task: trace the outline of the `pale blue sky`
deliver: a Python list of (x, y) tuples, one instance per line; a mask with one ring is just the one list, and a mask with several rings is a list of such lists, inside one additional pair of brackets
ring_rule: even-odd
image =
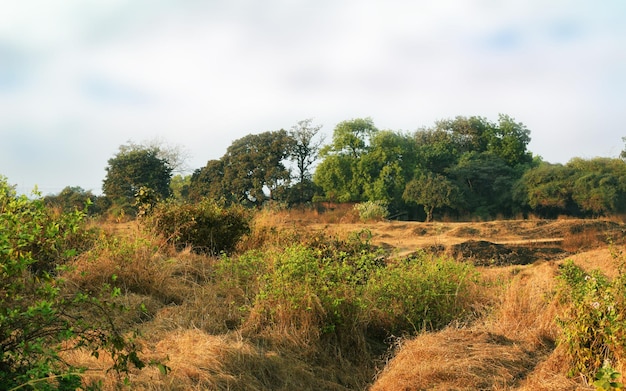
[(338, 121), (370, 116), (380, 129), (412, 131), (458, 115), (479, 115), (495, 121), (502, 112), (526, 124), (532, 133), (531, 151), (551, 162), (566, 162), (573, 157), (617, 156), (623, 147), (621, 137), (626, 135), (626, 8), (624, 0), (510, 0), (384, 0), (22, 0), (0, 1), (0, 172), (25, 193), (37, 184), (44, 194), (58, 191), (70, 184), (100, 193), (107, 161), (127, 139), (139, 142), (155, 138), (187, 148), (192, 156), (188, 164), (193, 169), (222, 156), (232, 141), (251, 133), (289, 128), (305, 118), (313, 118), (329, 136)]

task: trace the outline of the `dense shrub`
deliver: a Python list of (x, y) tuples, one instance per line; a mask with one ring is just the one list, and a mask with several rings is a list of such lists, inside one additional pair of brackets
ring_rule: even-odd
[(360, 221), (382, 220), (386, 218), (389, 214), (386, 201), (367, 201), (355, 205), (354, 208), (359, 214)]
[[(626, 277), (622, 264), (620, 268), (620, 273), (615, 279), (609, 279), (597, 270), (588, 273), (570, 260), (562, 266), (560, 277), (561, 282), (560, 293), (566, 305), (566, 309), (563, 315), (558, 320), (562, 332), (558, 342), (564, 346), (573, 364), (569, 375), (576, 376), (581, 375), (588, 379), (599, 378), (615, 363), (616, 358), (622, 357), (626, 349)], [(615, 258), (620, 259), (616, 254)]]
[(231, 252), (244, 235), (250, 232), (250, 223), (251, 217), (250, 212), (241, 206), (236, 205), (226, 208), (220, 206), (212, 200), (205, 199), (197, 203), (179, 203), (169, 202), (161, 203), (155, 206), (150, 216), (145, 220), (148, 225), (153, 227), (160, 234), (164, 235), (166, 239), (180, 249), (190, 246), (194, 251), (211, 254), (218, 254), (222, 252)]
[(293, 245), (279, 251), (256, 254), (265, 262), (265, 273), (259, 280), (259, 292), (255, 299), (248, 325), (263, 336), (265, 330), (274, 337), (281, 334), (285, 341), (306, 346), (331, 346), (339, 356), (357, 361), (368, 355), (371, 341), (376, 340), (382, 343), (389, 335), (412, 334), (427, 329), (442, 328), (454, 319), (460, 319), (476, 297), (472, 288), (475, 284), (475, 272), (471, 265), (434, 257), (424, 253), (403, 261), (387, 261), (381, 250), (365, 250), (367, 243), (356, 244), (356, 234), (351, 241), (316, 238), (313, 243)]
[[(108, 300), (117, 293), (109, 291), (106, 298), (96, 297), (70, 288), (62, 276), (64, 269), (61, 264), (76, 254), (74, 239), (83, 232), (83, 213), (79, 211), (73, 213), (56, 215), (49, 212), (39, 195), (32, 200), (25, 196), (17, 196), (13, 188), (9, 186), (4, 178), (0, 177), (0, 389), (19, 389), (65, 390), (76, 389), (82, 386), (81, 369), (69, 366), (59, 357), (62, 351), (81, 347), (88, 348), (95, 354), (102, 350), (108, 352), (113, 360), (115, 370), (128, 371), (130, 365), (143, 366), (134, 345), (126, 340), (109, 321), (111, 310)], [(86, 320), (85, 314), (94, 314), (95, 323)]]
[(426, 253), (420, 253), (412, 257), (377, 270), (371, 276), (365, 289), (365, 294), (373, 310), (372, 319), (372, 327), (378, 327), (390, 333), (411, 333), (442, 328), (455, 319), (460, 319), (469, 306), (471, 300), (475, 298), (471, 289), (476, 279), (476, 273), (471, 265), (444, 258), (438, 258)]

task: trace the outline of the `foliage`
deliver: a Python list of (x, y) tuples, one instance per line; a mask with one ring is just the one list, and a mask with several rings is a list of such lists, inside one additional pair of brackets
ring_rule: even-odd
[(186, 201), (189, 197), (189, 189), (191, 181), (191, 175), (184, 176), (177, 174), (172, 177), (170, 184), (171, 196), (176, 200), (181, 201)]
[(106, 200), (102, 197), (94, 195), (91, 191), (87, 191), (78, 186), (74, 187), (68, 186), (55, 195), (47, 195), (43, 198), (46, 205), (53, 208), (57, 208), (63, 212), (67, 213), (75, 211), (77, 209), (81, 210), (86, 208), (87, 215), (99, 215), (105, 212), (108, 207)]
[(151, 214), (146, 220), (145, 224), (155, 229), (157, 233), (161, 234), (179, 249), (189, 246), (195, 251), (211, 254), (218, 254), (222, 252), (232, 252), (242, 236), (250, 232), (250, 221), (251, 217), (249, 211), (239, 205), (234, 205), (227, 208), (219, 206), (215, 201), (205, 199), (197, 203), (187, 203), (163, 202), (156, 205)]
[[(518, 177), (514, 169), (498, 156), (489, 152), (478, 153), (474, 152), (468, 152), (461, 156), (457, 164), (448, 170), (449, 176), (457, 182), (462, 193), (463, 207), (485, 217), (495, 216), (499, 213), (510, 215), (513, 208), (511, 190)], [(456, 205), (456, 209), (460, 209), (462, 205)]]
[(378, 132), (371, 118), (359, 118), (340, 122), (334, 129), (331, 144), (322, 149), (321, 153), (325, 156), (332, 154), (336, 154), (347, 155), (355, 159), (359, 158), (368, 149), (369, 141), (374, 134)]
[(525, 172), (516, 186), (515, 199), (519, 202), (527, 205), (534, 211), (544, 216), (551, 217), (556, 217), (559, 213), (563, 214), (587, 216), (592, 215), (596, 216), (623, 212), (626, 201), (626, 162), (620, 159), (597, 158), (586, 160), (577, 158), (572, 160), (565, 165), (553, 165), (544, 163)]
[(384, 268), (377, 269), (367, 282), (366, 293), (368, 300), (373, 302), (372, 308), (379, 316), (372, 316), (372, 323), (390, 333), (403, 333), (439, 329), (455, 319), (460, 319), (467, 307), (467, 298), (471, 296), (470, 288), (476, 277), (471, 265), (443, 258), (435, 258), (423, 252), (400, 262), (391, 264)]
[(235, 141), (229, 146), (225, 155), (219, 160), (209, 161), (206, 167), (195, 171), (191, 178), (190, 191), (193, 198), (210, 197), (224, 200), (230, 203), (250, 204), (258, 207), (267, 199), (265, 191), (269, 189), (269, 198), (274, 199), (275, 194), (288, 185), (291, 178), (291, 174), (284, 164), (292, 149), (293, 139), (283, 130), (248, 135)]
[(387, 203), (384, 201), (367, 201), (362, 203), (357, 204), (353, 207), (359, 212), (359, 217), (362, 221), (381, 220), (385, 219), (388, 215)]
[(142, 187), (152, 189), (160, 199), (166, 199), (170, 194), (170, 184), (172, 169), (167, 161), (159, 157), (159, 150), (151, 148), (121, 146), (119, 151), (113, 158), (109, 159), (106, 170), (107, 174), (103, 182), (103, 191), (112, 202), (135, 213), (137, 209), (132, 207), (134, 198)]
[(598, 371), (595, 376), (593, 384), (596, 388), (597, 391), (606, 391), (619, 390), (623, 389), (623, 384), (617, 381), (621, 374), (613, 369), (609, 362), (605, 361), (602, 367)]
[(254, 326), (257, 331), (269, 330), (284, 335), (287, 340), (312, 346), (324, 341), (331, 342), (339, 354), (357, 359), (367, 352), (366, 337), (382, 340), (392, 334), (412, 334), (427, 329), (439, 329), (454, 319), (460, 319), (473, 297), (470, 288), (475, 281), (472, 266), (451, 260), (434, 258), (424, 252), (401, 262), (386, 262), (384, 253), (370, 246), (367, 232), (359, 232), (346, 242), (319, 236), (310, 241), (290, 246), (277, 252), (268, 252), (256, 255), (266, 260), (265, 273), (261, 279), (260, 289), (253, 306), (248, 326)]
[[(81, 374), (85, 368), (75, 368), (66, 364), (60, 355), (66, 349), (88, 348), (96, 357), (100, 351), (107, 351), (113, 360), (112, 370), (127, 373), (131, 366), (141, 368), (145, 364), (139, 359), (136, 346), (121, 335), (110, 320), (110, 314), (115, 308), (110, 307), (110, 297), (117, 295), (116, 291), (111, 291), (108, 296), (96, 297), (70, 288), (62, 277), (65, 268), (60, 264), (76, 254), (74, 238), (81, 235), (84, 213), (78, 210), (70, 214), (53, 215), (46, 208), (42, 199), (38, 197), (32, 200), (24, 196), (17, 196), (13, 188), (9, 186), (4, 178), (0, 178), (0, 293), (0, 384), (3, 389), (27, 389), (64, 390), (75, 389), (82, 386)], [(90, 322), (83, 316), (88, 313), (94, 314), (95, 322)]]
[(312, 125), (312, 119), (306, 119), (297, 123), (297, 125), (293, 126), (289, 132), (289, 136), (293, 139), (293, 144), (290, 153), (290, 157), (296, 164), (298, 171), (296, 176), (300, 184), (311, 179), (312, 175), (310, 169), (317, 158), (320, 149), (323, 142), (323, 137), (317, 137), (322, 126), (321, 125), (315, 126)]
[(528, 205), (533, 211), (543, 216), (555, 218), (560, 214), (576, 214), (578, 211), (575, 203), (572, 197), (573, 170), (569, 167), (558, 164), (541, 163), (537, 166), (526, 171), (515, 186), (514, 195), (514, 199), (522, 206)]
[(563, 330), (559, 342), (565, 346), (572, 360), (573, 366), (570, 371), (571, 375), (581, 374), (590, 379), (601, 370), (605, 362), (611, 362), (626, 349), (626, 306), (624, 286), (626, 279), (622, 269), (618, 277), (611, 281), (597, 270), (588, 273), (569, 260), (562, 266), (560, 278), (562, 282), (560, 293), (569, 305), (565, 313), (557, 322)]
[(365, 178), (361, 174), (359, 167), (361, 160), (367, 153), (370, 147), (370, 141), (378, 131), (370, 117), (365, 119), (355, 119), (341, 122), (335, 127), (331, 144), (322, 148), (320, 155), (323, 159), (316, 170), (313, 180), (324, 192), (328, 200), (341, 202), (362, 201)]
[(413, 202), (423, 206), (426, 213), (426, 222), (432, 221), (434, 209), (446, 206), (452, 206), (456, 204), (456, 199), (458, 196), (458, 189), (455, 185), (442, 175), (430, 173), (425, 173), (408, 183), (403, 194), (404, 201)]

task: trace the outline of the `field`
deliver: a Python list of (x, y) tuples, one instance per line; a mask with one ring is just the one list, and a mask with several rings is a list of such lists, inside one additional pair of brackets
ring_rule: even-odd
[[(565, 345), (559, 342), (564, 330), (556, 321), (566, 316), (569, 306), (560, 295), (558, 274), (569, 259), (586, 271), (599, 269), (609, 278), (618, 278), (625, 225), (616, 220), (506, 220), (483, 222), (439, 222), (427, 223), (394, 221), (358, 222), (349, 214), (321, 214), (308, 212), (264, 211), (256, 215), (251, 233), (240, 244), (236, 256), (208, 257), (187, 249), (177, 252), (137, 223), (99, 223), (109, 243), (77, 261), (71, 278), (83, 287), (95, 286), (114, 274), (123, 294), (120, 299), (130, 310), (117, 320), (129, 332), (136, 332), (145, 359), (162, 361), (169, 369), (165, 375), (155, 366), (131, 372), (129, 389), (162, 390), (414, 390), (556, 390), (593, 389), (591, 375), (568, 374), (574, 362)], [(438, 316), (418, 318), (421, 324), (401, 313), (411, 306), (398, 307), (395, 318), (382, 307), (373, 306), (381, 287), (368, 288), (374, 276), (363, 282), (350, 282), (352, 291), (341, 285), (341, 278), (352, 281), (349, 274), (324, 274), (320, 271), (281, 269), (281, 281), (267, 265), (288, 265), (288, 259), (315, 259), (315, 253), (293, 246), (299, 243), (347, 260), (370, 259), (380, 269), (432, 260), (443, 273), (467, 275), (455, 283), (452, 303)], [(106, 356), (95, 359), (86, 352), (70, 351), (64, 356), (68, 362), (89, 367), (86, 376), (108, 389), (117, 389), (120, 379), (107, 372)], [(623, 373), (626, 368), (626, 357), (618, 350), (612, 352), (612, 368)], [(376, 251), (377, 257), (349, 258), (357, 244), (358, 252)], [(443, 300), (443, 296), (428, 307), (419, 307), (424, 314)], [(411, 293), (412, 286), (398, 284), (393, 288)], [(294, 282), (300, 277), (308, 285), (304, 288)], [(382, 304), (399, 306), (397, 298)]]

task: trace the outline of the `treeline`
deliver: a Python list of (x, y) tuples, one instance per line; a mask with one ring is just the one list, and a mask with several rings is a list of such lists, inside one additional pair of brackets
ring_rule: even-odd
[(623, 213), (626, 207), (626, 162), (616, 158), (574, 159), (565, 165), (547, 163), (527, 150), (531, 134), (525, 125), (506, 115), (500, 115), (496, 123), (477, 116), (437, 121), (434, 126), (411, 132), (379, 130), (369, 118), (344, 121), (336, 126), (328, 143), (321, 137), (320, 127), (306, 119), (290, 129), (251, 134), (234, 141), (221, 158), (208, 161), (206, 165), (187, 176), (172, 174), (181, 164), (180, 151), (160, 145), (123, 145), (115, 156), (109, 160), (103, 185), (104, 197), (95, 197), (79, 188), (67, 188), (57, 195), (47, 197), (48, 202), (62, 207), (75, 206), (89, 197), (96, 200), (91, 207), (94, 213), (133, 214), (144, 212), (157, 202), (165, 199), (193, 203), (208, 198), (225, 205), (240, 204), (256, 208), (270, 202), (292, 207), (321, 201), (336, 202), (361, 202), (374, 201), (387, 207), (390, 216), (429, 221), (435, 217), (445, 215), (455, 218), (489, 218), (518, 216), (531, 213), (548, 218), (564, 215), (584, 217)]

